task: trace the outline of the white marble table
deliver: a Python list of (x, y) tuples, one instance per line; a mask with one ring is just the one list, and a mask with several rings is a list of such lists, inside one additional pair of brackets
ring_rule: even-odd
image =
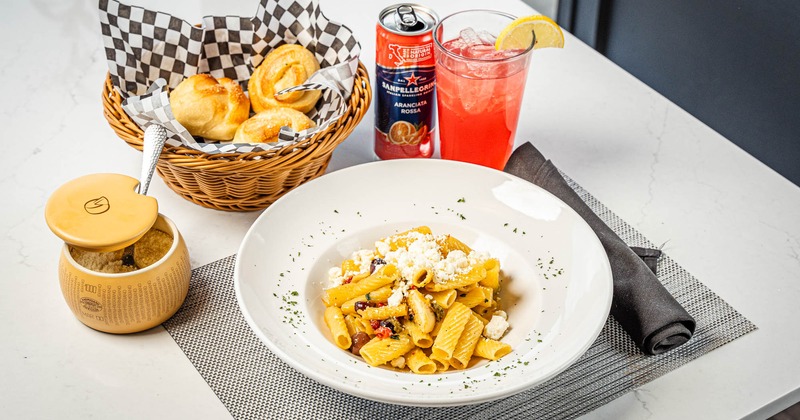
[[(586, 416), (593, 419), (692, 418), (764, 418), (800, 400), (800, 329), (795, 325), (800, 316), (800, 189), (570, 35), (565, 50), (536, 52), (531, 69), (517, 141), (531, 141), (582, 186), (655, 243), (662, 243), (670, 256), (758, 326), (755, 331), (617, 399)], [(141, 155), (116, 137), (103, 118), (99, 92), (106, 72), (95, 2), (42, 0), (27, 2), (4, 2), (0, 18), (3, 94), (0, 117), (6, 151), (0, 183), (4, 197), (0, 221), (3, 289), (0, 301), (0, 418), (227, 418), (229, 414), (163, 327), (128, 336), (107, 335), (86, 328), (71, 315), (59, 291), (56, 268), (61, 243), (44, 224), (43, 207), (48, 195), (66, 180), (97, 171), (138, 175)], [(159, 200), (161, 211), (177, 222), (189, 245), (193, 268), (235, 253), (243, 235), (259, 213), (228, 213), (205, 209), (180, 198), (156, 178), (149, 192)], [(363, 60), (371, 70), (374, 62), (374, 24), (378, 12), (392, 1), (321, 0), (326, 16), (349, 25), (361, 40)], [(258, 0), (225, 1), (193, 0), (171, 1), (136, 0), (132, 3), (162, 10), (196, 21), (208, 14), (252, 15)], [(334, 153), (329, 171), (372, 160), (372, 111)], [(444, 16), (458, 9), (486, 7), (485, 2), (430, 0), (425, 3)], [(497, 0), (490, 7), (521, 15), (533, 12), (519, 0)]]

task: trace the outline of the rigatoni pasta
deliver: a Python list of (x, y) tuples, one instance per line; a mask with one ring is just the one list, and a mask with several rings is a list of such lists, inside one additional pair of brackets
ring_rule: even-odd
[(451, 289), (438, 292), (430, 292), (429, 295), (432, 296), (433, 301), (440, 305), (443, 308), (449, 308), (455, 300), (458, 294), (455, 289)]
[(344, 314), (347, 315), (356, 313), (355, 304), (360, 301), (368, 302), (373, 301), (381, 302), (381, 300), (385, 302), (392, 293), (391, 286), (385, 286), (376, 290), (366, 293), (365, 294), (349, 300), (341, 305), (341, 309)]
[(484, 358), (491, 360), (496, 360), (506, 355), (512, 351), (511, 347), (507, 344), (494, 340), (483, 337), (479, 339), (475, 348), (475, 355)]
[(432, 303), (423, 296), (418, 290), (414, 289), (409, 291), (407, 297), (407, 301), (414, 315), (413, 321), (423, 333), (428, 333), (433, 330), (436, 322), (435, 314), (432, 308)]
[(336, 307), (327, 307), (324, 313), (324, 319), (333, 336), (335, 344), (343, 349), (349, 349), (352, 343), (351, 340), (351, 336), (349, 332), (341, 310)]
[(364, 319), (369, 320), (380, 320), (392, 317), (398, 318), (408, 316), (408, 310), (406, 304), (401, 304), (396, 306), (390, 306), (368, 307), (362, 310), (355, 311)]
[(488, 306), (493, 299), (492, 289), (481, 286), (475, 287), (466, 292), (461, 293), (456, 297), (455, 302), (461, 303), (469, 308), (473, 308), (477, 306)]
[(422, 374), (428, 374), (436, 372), (436, 365), (421, 349), (415, 348), (408, 353), (406, 357), (406, 364), (412, 372)]
[(322, 300), (326, 307), (324, 318), (337, 347), (350, 350), (372, 366), (383, 366), (424, 374), (468, 368), (475, 357), (494, 360), (510, 352), (512, 348), (499, 340), (510, 326), (500, 310), (498, 291), (501, 285), (500, 261), (474, 249), (451, 235), (434, 236), (429, 226), (421, 226), (378, 240), (373, 249), (358, 250), (340, 264), (329, 269), (329, 287), (323, 291)]
[(398, 272), (395, 266), (389, 265), (385, 265), (367, 277), (357, 282), (353, 282), (345, 284), (325, 290), (323, 300), (327, 306), (339, 306), (351, 299), (373, 291), (383, 286), (393, 283), (398, 277)]
[(458, 341), (450, 359), (450, 365), (456, 368), (462, 369), (466, 368), (474, 353), (474, 350), (484, 328), (483, 324), (475, 315), (470, 314), (466, 325)]
[(376, 336), (360, 349), (360, 353), (363, 359), (369, 364), (373, 366), (381, 365), (391, 361), (396, 358), (403, 355), (415, 347), (410, 337), (406, 334), (397, 334), (390, 338), (383, 339)]
[(442, 322), (441, 328), (437, 335), (432, 347), (432, 354), (440, 360), (449, 360), (452, 356), (458, 341), (464, 330), (471, 315), (470, 309), (462, 304), (456, 302), (451, 306)]
[(420, 348), (427, 348), (431, 347), (433, 343), (433, 339), (429, 333), (423, 332), (417, 324), (411, 321), (405, 320), (402, 325), (407, 330), (413, 341), (416, 346)]

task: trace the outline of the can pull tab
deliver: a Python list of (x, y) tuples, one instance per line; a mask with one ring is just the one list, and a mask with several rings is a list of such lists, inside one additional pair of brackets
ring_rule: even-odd
[(397, 13), (400, 19), (399, 25), (403, 30), (408, 31), (412, 31), (417, 29), (416, 27), (423, 23), (418, 20), (413, 8), (409, 5), (400, 5), (397, 9)]

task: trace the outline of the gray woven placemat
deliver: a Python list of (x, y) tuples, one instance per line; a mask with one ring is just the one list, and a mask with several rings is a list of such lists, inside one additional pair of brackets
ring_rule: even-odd
[[(755, 329), (754, 325), (666, 255), (659, 261), (658, 276), (664, 285), (698, 322), (693, 339), (680, 347), (659, 356), (644, 356), (616, 321), (610, 317), (597, 340), (575, 364), (548, 382), (507, 398), (471, 406), (439, 408), (418, 408), (378, 403), (351, 396), (317, 383), (294, 370), (269, 351), (250, 330), (237, 305), (233, 284), (235, 256), (231, 256), (193, 270), (190, 290), (182, 309), (163, 325), (233, 416), (238, 419), (264, 418), (343, 419), (423, 418), (427, 419), (504, 418), (573, 418), (589, 412), (603, 404)], [(570, 179), (566, 179), (586, 203), (630, 246), (655, 246)]]

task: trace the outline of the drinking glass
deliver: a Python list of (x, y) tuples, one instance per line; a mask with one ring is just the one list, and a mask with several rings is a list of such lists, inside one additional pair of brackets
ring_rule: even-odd
[(469, 162), (502, 170), (512, 151), (532, 48), (513, 50), (494, 50), (495, 37), (516, 17), (501, 12), (486, 10), (467, 10), (443, 18), (434, 30), (435, 66), (437, 85), (437, 99), (441, 158)]

